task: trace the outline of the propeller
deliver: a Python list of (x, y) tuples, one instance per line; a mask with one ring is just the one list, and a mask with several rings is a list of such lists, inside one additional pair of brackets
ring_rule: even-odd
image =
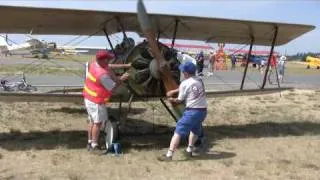
[[(145, 36), (148, 41), (149, 46), (153, 56), (157, 61), (156, 62), (157, 69), (159, 70), (161, 69), (160, 73), (160, 77), (165, 87), (166, 92), (176, 89), (179, 87), (176, 81), (174, 80), (172, 72), (170, 70), (170, 65), (167, 64), (158, 46), (158, 44), (156, 40), (156, 36), (152, 26), (152, 23), (149, 16), (146, 11), (145, 7), (142, 1), (143, 0), (138, 0), (137, 8), (138, 14), (138, 20), (140, 24), (142, 30)], [(182, 116), (184, 105), (182, 104), (171, 103), (174, 111), (180, 117)]]

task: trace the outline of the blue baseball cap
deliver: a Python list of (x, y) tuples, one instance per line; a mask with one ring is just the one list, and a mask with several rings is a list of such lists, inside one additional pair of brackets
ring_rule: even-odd
[(190, 61), (188, 61), (182, 64), (180, 64), (179, 69), (181, 72), (187, 72), (189, 74), (195, 74), (196, 72), (196, 68), (195, 64)]

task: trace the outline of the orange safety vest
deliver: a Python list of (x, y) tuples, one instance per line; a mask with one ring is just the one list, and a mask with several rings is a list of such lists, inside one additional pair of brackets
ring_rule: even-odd
[(101, 67), (94, 61), (93, 62), (89, 64), (89, 68), (87, 76), (85, 82), (83, 93), (84, 98), (85, 98), (97, 104), (104, 104), (108, 102), (112, 94), (112, 92), (104, 88), (104, 86), (100, 83), (100, 79), (102, 75), (109, 74), (109, 73), (108, 69), (105, 69)]

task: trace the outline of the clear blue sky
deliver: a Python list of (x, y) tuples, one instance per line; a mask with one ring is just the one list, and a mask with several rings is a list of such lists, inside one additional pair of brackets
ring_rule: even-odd
[[(289, 55), (297, 52), (305, 52), (309, 51), (316, 52), (320, 52), (320, 2), (304, 0), (299, 1), (297, 0), (269, 0), (255, 1), (251, 0), (243, 1), (238, 0), (228, 1), (193, 1), (189, 0), (181, 1), (171, 1), (167, 0), (159, 1), (154, 0), (145, 2), (148, 12), (157, 13), (197, 16), (218, 17), (222, 18), (239, 19), (262, 21), (267, 21), (291, 23), (307, 24), (316, 26), (316, 29), (283, 46), (277, 47), (276, 50), (283, 54), (286, 50)], [(73, 0), (57, 1), (45, 1), (31, 0), (29, 1), (0, 1), (0, 4), (5, 5), (25, 6), (46, 7), (68, 8), (98, 10), (121, 11), (136, 12), (136, 1), (125, 1), (121, 0), (115, 1), (77, 1)], [(59, 44), (63, 44), (76, 36), (35, 36), (48, 41), (55, 41)], [(97, 37), (84, 41), (81, 45), (103, 46), (106, 42), (104, 37)], [(9, 38), (15, 41), (20, 42), (24, 41), (26, 37), (23, 35), (10, 35)], [(117, 41), (121, 40), (121, 35), (113, 36), (113, 41)], [(178, 43), (190, 43), (190, 41), (178, 41)], [(256, 49), (270, 49), (266, 47), (256, 47)], [(203, 42), (191, 42), (194, 44), (203, 44)]]

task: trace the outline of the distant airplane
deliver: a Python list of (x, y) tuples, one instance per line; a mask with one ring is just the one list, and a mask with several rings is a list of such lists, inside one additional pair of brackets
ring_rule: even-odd
[(0, 48), (1, 54), (3, 54), (6, 56), (11, 55), (9, 56), (16, 55), (29, 55), (42, 54), (42, 58), (47, 58), (50, 51), (52, 51), (56, 49), (56, 43), (52, 42), (48, 43), (44, 41), (41, 41), (29, 35), (28, 36), (28, 40), (20, 44), (14, 43), (16, 44), (9, 44), (8, 41), (8, 35), (6, 35), (0, 37)]
[(307, 62), (307, 69), (314, 68), (312, 67), (319, 69), (320, 69), (320, 58), (315, 57), (307, 56), (306, 60)]

